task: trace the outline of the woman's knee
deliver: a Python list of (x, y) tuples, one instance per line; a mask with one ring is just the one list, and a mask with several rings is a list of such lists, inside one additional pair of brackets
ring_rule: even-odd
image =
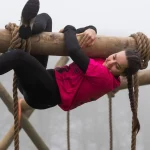
[(45, 31), (46, 32), (51, 32), (52, 30), (52, 18), (46, 13), (42, 13), (38, 15), (36, 16), (38, 17), (36, 17), (33, 25), (32, 34), (38, 34)]
[(46, 21), (47, 19), (47, 23), (46, 26), (45, 31), (50, 32), (52, 31), (52, 18), (49, 14), (45, 13), (38, 14), (41, 15), (39, 16), (45, 19)]
[(52, 22), (52, 19), (50, 15), (46, 13), (40, 13), (42, 14), (38, 14), (40, 15), (44, 18)]
[(20, 49), (18, 50), (19, 49), (15, 50), (10, 50), (10, 53), (13, 55), (11, 56), (17, 60), (21, 60), (27, 55), (29, 55), (27, 53)]
[(46, 13), (41, 13), (41, 16), (47, 20), (47, 22), (45, 30), (47, 32), (51, 32), (52, 30), (52, 19), (50, 15)]

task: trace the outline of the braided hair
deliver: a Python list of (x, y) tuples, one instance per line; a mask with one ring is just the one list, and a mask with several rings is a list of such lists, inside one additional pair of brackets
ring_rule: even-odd
[(136, 131), (137, 131), (137, 134), (140, 129), (140, 125), (137, 115), (135, 103), (134, 100), (135, 102), (134, 98), (135, 99), (133, 91), (133, 82), (132, 77), (141, 67), (141, 58), (139, 53), (135, 50), (125, 50), (126, 57), (128, 62), (128, 66), (123, 73), (123, 75), (127, 77), (128, 85), (129, 96), (131, 109), (133, 115), (133, 119), (135, 123), (133, 128), (133, 132)]

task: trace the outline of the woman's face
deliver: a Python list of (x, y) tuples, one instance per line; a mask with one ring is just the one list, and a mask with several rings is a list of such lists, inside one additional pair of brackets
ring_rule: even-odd
[(108, 67), (108, 69), (114, 76), (118, 76), (121, 75), (128, 66), (128, 62), (126, 56), (125, 51), (120, 51), (122, 52), (115, 53), (111, 55), (107, 58), (106, 59), (104, 63), (103, 64), (107, 69)]

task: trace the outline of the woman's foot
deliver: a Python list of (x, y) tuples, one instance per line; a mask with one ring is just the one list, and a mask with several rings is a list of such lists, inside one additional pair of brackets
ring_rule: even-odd
[(22, 16), (21, 14), (22, 19), (22, 23), (26, 25), (29, 25), (32, 19), (36, 17), (38, 13), (40, 4), (39, 1), (40, 0), (28, 0), (28, 1), (25, 5), (22, 11)]
[(22, 11), (21, 20), (21, 25), (19, 29), (19, 36), (23, 39), (28, 39), (32, 34), (32, 28), (34, 20), (38, 13), (40, 4), (39, 5), (39, 0), (28, 0), (28, 1), (25, 5)]
[(24, 99), (20, 98), (18, 100), (18, 116), (19, 126), (20, 124), (22, 113), (23, 112), (27, 112), (29, 110), (33, 110), (33, 108), (28, 105)]

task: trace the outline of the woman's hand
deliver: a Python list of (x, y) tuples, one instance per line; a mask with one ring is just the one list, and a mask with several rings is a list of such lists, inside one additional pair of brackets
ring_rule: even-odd
[[(91, 46), (94, 44), (96, 38), (96, 34), (95, 30), (91, 29), (88, 29), (86, 30), (82, 33), (76, 34), (78, 35), (76, 36), (81, 35), (81, 40), (79, 42), (80, 47), (83, 48)], [(63, 33), (64, 28), (60, 30), (59, 33)]]
[(94, 44), (96, 37), (96, 32), (92, 29), (88, 29), (86, 30), (82, 33), (76, 35), (82, 35), (82, 37), (80, 41), (79, 42), (80, 47), (83, 48), (91, 46)]
[(59, 33), (63, 33), (64, 28), (63, 27), (60, 31), (59, 29)]

